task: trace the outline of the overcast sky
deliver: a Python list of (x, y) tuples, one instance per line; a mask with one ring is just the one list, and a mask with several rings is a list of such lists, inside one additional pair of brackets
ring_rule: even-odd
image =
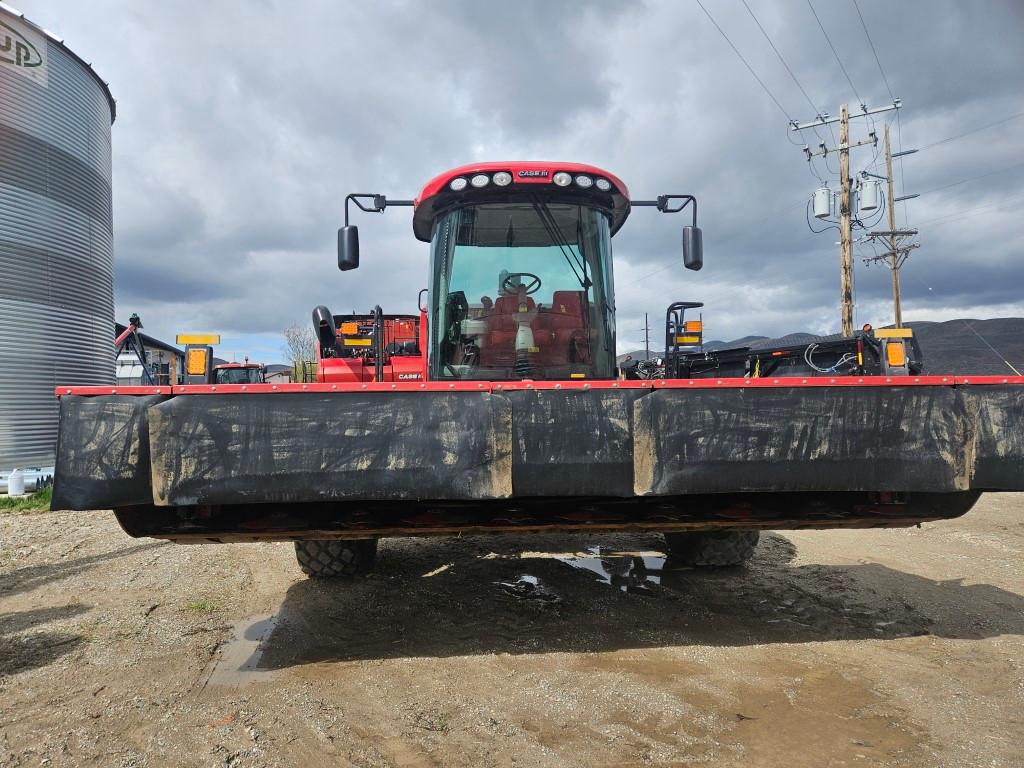
[[(345, 193), (362, 190), (411, 199), (428, 178), (457, 164), (490, 159), (566, 160), (595, 163), (622, 177), (636, 198), (687, 192), (699, 197), (706, 266), (699, 274), (682, 270), (678, 218), (638, 208), (614, 241), (620, 352), (642, 344), (643, 313), (649, 310), (656, 337), (666, 304), (674, 300), (702, 300), (708, 338), (839, 330), (837, 232), (810, 233), (804, 205), (822, 177), (836, 189), (838, 162), (808, 164), (787, 128), (788, 117), (808, 121), (817, 109), (837, 115), (840, 103), (882, 105), (892, 101), (852, 0), (815, 0), (814, 7), (853, 83), (851, 88), (805, 0), (746, 0), (805, 90), (810, 103), (790, 77), (741, 0), (704, 0), (704, 5), (781, 104), (776, 106), (694, 0), (662, 2), (276, 2), (18, 1), (13, 5), (64, 40), (109, 82), (119, 109), (113, 132), (117, 319), (139, 311), (150, 333), (171, 340), (177, 331), (215, 331), (225, 335), (220, 354), (279, 361), (282, 327), (309, 322), (311, 308), (322, 302), (337, 312), (382, 305), (387, 312), (413, 311), (418, 290), (427, 285), (428, 246), (413, 239), (408, 208), (361, 216), (362, 268), (343, 274), (336, 270), (335, 239)], [(1024, 112), (1024, 3), (858, 0), (893, 95), (901, 99), (901, 146), (924, 150), (904, 160), (896, 193), (921, 193), (919, 200), (898, 204), (899, 224), (921, 227), (920, 246), (903, 271), (905, 319), (1024, 316), (1024, 238), (1019, 210), (1024, 200), (1024, 117), (933, 146), (927, 145)], [(856, 324), (892, 321), (888, 270), (856, 261)], [(855, 149), (851, 168), (885, 172), (874, 149)], [(851, 138), (860, 140), (872, 125), (854, 120)], [(873, 121), (880, 135), (892, 112)]]

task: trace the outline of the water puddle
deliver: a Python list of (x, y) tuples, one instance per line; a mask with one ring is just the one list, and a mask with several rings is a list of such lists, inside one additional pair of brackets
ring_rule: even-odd
[(255, 683), (268, 682), (274, 679), (275, 671), (260, 668), (260, 663), (266, 643), (277, 624), (278, 618), (274, 615), (259, 615), (244, 619), (233, 627), (229, 639), (221, 646), (204, 673), (200, 684), (202, 689), (208, 686), (238, 688)]
[(505, 593), (520, 599), (536, 601), (547, 604), (559, 603), (561, 598), (543, 584), (539, 578), (528, 574), (523, 574), (514, 581), (504, 582), (493, 582)]
[(619, 550), (603, 549), (599, 546), (588, 547), (588, 555), (578, 555), (558, 556), (559, 560), (576, 569), (585, 570), (597, 575), (605, 583), (624, 592), (642, 594), (653, 594), (652, 586), (660, 585), (665, 566), (666, 558), (662, 555), (650, 553), (624, 553)]

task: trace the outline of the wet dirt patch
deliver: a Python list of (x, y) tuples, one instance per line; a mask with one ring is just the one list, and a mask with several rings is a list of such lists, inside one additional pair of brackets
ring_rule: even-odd
[(527, 574), (523, 574), (514, 580), (494, 582), (504, 594), (523, 600), (534, 601), (543, 605), (550, 605), (560, 601), (561, 597), (546, 586), (538, 577)]
[(260, 667), (266, 642), (277, 625), (277, 615), (258, 615), (241, 620), (230, 628), (228, 637), (220, 646), (201, 677), (199, 683), (200, 692), (210, 686), (236, 689), (259, 683), (268, 683), (274, 681), (274, 672)]
[[(0, 677), (0, 764), (248, 766), (642, 766), (906, 766), (910, 768), (1017, 767), (1024, 708), (1024, 504), (996, 495), (961, 520), (911, 530), (767, 533), (748, 567), (721, 572), (666, 568), (656, 534), (517, 536), (384, 540), (375, 574), (337, 583), (302, 578), (291, 545), (160, 546), (124, 538), (112, 519), (92, 513), (1, 520), (0, 637), (19, 639), (5, 648), (19, 664)], [(39, 633), (83, 638), (60, 653), (28, 653), (19, 640)], [(209, 613), (185, 608), (193, 601), (209, 602)]]
[(557, 559), (573, 568), (594, 574), (603, 582), (623, 592), (650, 595), (654, 593), (652, 588), (661, 584), (662, 572), (666, 568), (667, 558), (659, 553), (623, 553), (613, 549), (602, 550), (601, 545), (592, 545), (587, 550), (587, 555), (572, 555), (558, 556)]

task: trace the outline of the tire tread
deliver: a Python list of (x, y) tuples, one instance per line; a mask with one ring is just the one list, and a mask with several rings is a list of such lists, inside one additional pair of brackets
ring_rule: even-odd
[(669, 552), (673, 559), (686, 565), (710, 567), (727, 567), (739, 565), (749, 560), (753, 557), (759, 538), (759, 530), (741, 530), (739, 531), (700, 531), (668, 532), (664, 534)]
[(346, 540), (339, 539), (295, 541), (296, 558), (300, 568), (307, 576), (318, 578), (342, 577), (351, 577), (367, 573), (372, 569), (377, 551), (377, 539)]

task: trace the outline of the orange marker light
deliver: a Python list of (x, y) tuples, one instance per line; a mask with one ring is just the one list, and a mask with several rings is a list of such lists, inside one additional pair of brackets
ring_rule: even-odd
[(906, 354), (903, 342), (891, 342), (886, 345), (886, 355), (888, 363), (890, 367), (902, 367), (906, 365)]
[(207, 357), (207, 351), (204, 347), (197, 349), (189, 349), (187, 354), (186, 365), (186, 373), (189, 375), (202, 375), (206, 373)]

